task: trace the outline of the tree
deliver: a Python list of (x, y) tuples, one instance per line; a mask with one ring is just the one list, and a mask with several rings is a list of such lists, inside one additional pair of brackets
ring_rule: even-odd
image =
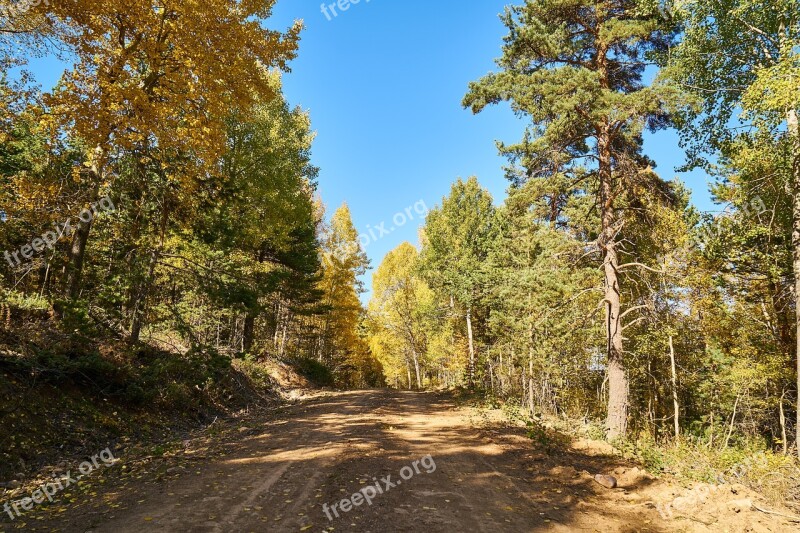
[(433, 209), (428, 215), (423, 237), (423, 246), (421, 256), (421, 267), (432, 288), (462, 307), (467, 331), (469, 351), (468, 383), (471, 388), (474, 383), (476, 364), (476, 354), (473, 324), (474, 311), (482, 296), (484, 283), (483, 265), (487, 257), (493, 233), (494, 209), (490, 194), (482, 188), (474, 176), (465, 182), (460, 179), (453, 185), (449, 196), (443, 199), (442, 207)]
[(406, 368), (413, 367), (418, 390), (423, 387), (421, 368), (428, 350), (428, 333), (434, 297), (433, 293), (418, 273), (419, 254), (416, 248), (408, 242), (405, 242), (387, 254), (373, 276), (373, 295), (369, 304), (370, 332), (373, 351), (386, 370), (397, 375), (399, 365)]
[[(55, 285), (56, 273), (66, 265), (62, 259), (64, 238), (59, 235), (65, 233), (64, 223), (76, 214), (82, 198), (80, 187), (74, 182), (74, 167), (83, 161), (82, 146), (66, 136), (54, 144), (36, 128), (36, 116), (32, 113), (21, 112), (2, 125), (0, 147), (0, 207), (2, 222), (0, 226), (0, 238), (5, 257), (1, 265), (14, 286), (26, 279), (39, 282), (38, 293), (45, 294)], [(45, 234), (49, 239), (47, 249), (28, 258), (14, 252)]]
[[(765, 149), (762, 153), (767, 159), (778, 153), (782, 163), (777, 173), (751, 176), (755, 178), (746, 189), (752, 190), (773, 181), (791, 192), (791, 205), (794, 295), (800, 294), (800, 126), (797, 121), (800, 107), (798, 47), (800, 43), (800, 14), (796, 0), (776, 0), (766, 8), (763, 3), (751, 0), (713, 0), (688, 3), (675, 13), (682, 18), (685, 29), (681, 43), (664, 64), (663, 78), (685, 90), (692, 100), (683, 113), (683, 143), (689, 150), (689, 166), (712, 167), (703, 157), (709, 153), (735, 159), (744, 142), (750, 145), (749, 154), (756, 144)], [(797, 361), (797, 390), (800, 391), (800, 305), (796, 305), (794, 354)], [(800, 428), (800, 393), (797, 397), (797, 421), (796, 428)], [(800, 455), (800, 429), (796, 433), (797, 450)]]
[(530, 118), (533, 125), (526, 136), (524, 150), (529, 167), (525, 178), (570, 175), (572, 187), (581, 187), (595, 196), (594, 208), (599, 218), (598, 227), (593, 232), (602, 257), (604, 275), (609, 391), (607, 425), (610, 437), (626, 435), (629, 400), (629, 387), (623, 347), (623, 310), (621, 272), (634, 266), (621, 264), (618, 235), (627, 224), (620, 203), (636, 189), (643, 187), (665, 188), (650, 170), (652, 163), (641, 154), (643, 129), (647, 127), (654, 129), (665, 125), (671, 92), (667, 87), (644, 87), (642, 77), (650, 55), (665, 51), (673, 41), (674, 31), (665, 25), (655, 5), (649, 7), (635, 0), (607, 0), (596, 2), (581, 0), (528, 0), (522, 5), (507, 8), (502, 18), (509, 30), (498, 65), (502, 70), (471, 84), (463, 104), (477, 113), (489, 105), (508, 100), (515, 111)]
[[(56, 36), (75, 58), (74, 68), (66, 73), (57, 87), (43, 98), (48, 107), (44, 118), (56, 127), (65, 126), (89, 148), (87, 168), (81, 175), (89, 192), (87, 202), (95, 202), (102, 188), (112, 179), (111, 165), (121, 152), (157, 146), (162, 153), (186, 157), (182, 175), (209, 172), (226, 147), (225, 122), (232, 108), (248, 109), (257, 99), (267, 100), (274, 94), (265, 70), (272, 67), (286, 68), (286, 62), (294, 57), (300, 25), (296, 25), (285, 34), (266, 29), (261, 22), (269, 16), (274, 0), (235, 2), (224, 0), (180, 2), (154, 6), (148, 2), (78, 0), (33, 6), (29, 13), (46, 17), (52, 27), (61, 29)], [(77, 297), (91, 224), (92, 220), (79, 222), (73, 241), (66, 293), (69, 298)]]
[[(88, 336), (99, 325), (101, 333), (151, 343), (167, 339), (175, 345), (203, 350), (208, 347), (225, 354), (309, 356), (313, 350), (314, 320), (325, 313), (320, 305), (318, 218), (313, 196), (316, 170), (310, 163), (310, 146), (313, 138), (307, 113), (289, 107), (280, 93), (279, 75), (271, 75), (273, 97), (246, 110), (232, 109), (226, 124), (228, 151), (212, 165), (213, 173), (180, 175), (186, 157), (151, 146), (117, 151), (113, 180), (106, 188), (116, 207), (113, 214), (95, 218), (88, 253), (96, 259), (83, 270), (82, 285), (87, 302), (70, 310), (68, 320), (77, 320)], [(0, 146), (0, 178), (2, 185), (0, 239), (5, 250), (14, 251), (74, 220), (87, 196), (74, 171), (84, 160), (85, 149), (67, 130), (53, 142), (36, 129), (36, 111), (12, 116), (3, 129), (7, 134)], [(53, 246), (16, 267), (4, 261), (0, 273), (24, 294), (52, 298), (66, 283), (68, 231), (60, 238), (54, 234)]]
[(327, 309), (320, 335), (319, 359), (334, 370), (340, 370), (351, 364), (353, 358), (359, 357), (364, 348), (359, 332), (363, 309), (358, 296), (364, 291), (359, 277), (365, 273), (369, 263), (367, 256), (361, 248), (348, 205), (343, 203), (332, 215), (329, 227), (323, 237), (322, 277), (320, 288), (323, 294), (323, 303)]
[[(520, 188), (512, 188), (504, 206), (497, 212), (497, 237), (493, 240), (487, 264), (488, 276), (488, 304), (491, 310), (489, 323), (500, 381), (512, 381), (502, 375), (503, 369), (517, 367), (521, 370), (521, 399), (532, 414), (542, 411), (554, 414), (568, 413), (584, 415), (583, 406), (593, 403), (590, 392), (603, 381), (591, 366), (591, 359), (601, 344), (601, 328), (590, 319), (598, 292), (603, 292), (596, 285), (595, 266), (583, 257), (585, 244), (565, 232), (552, 227), (548, 221), (549, 210), (539, 211), (532, 201), (539, 198), (530, 194), (530, 183)], [(564, 385), (568, 380), (572, 383), (570, 389)]]
[[(249, 110), (232, 116), (229, 122), (229, 152), (224, 156), (220, 195), (227, 199), (218, 210), (209, 205), (211, 220), (207, 221), (221, 230), (224, 240), (220, 245), (230, 247), (252, 259), (254, 280), (245, 303), (243, 351), (250, 351), (253, 344), (255, 322), (263, 307), (263, 297), (273, 292), (280, 292), (279, 283), (298, 271), (313, 275), (319, 268), (317, 242), (313, 231), (315, 214), (312, 201), (318, 169), (310, 163), (313, 138), (308, 114), (299, 109), (290, 109), (280, 91), (280, 81), (277, 75), (273, 75), (275, 97)], [(286, 327), (291, 315), (286, 308), (287, 301), (277, 302), (276, 331)]]

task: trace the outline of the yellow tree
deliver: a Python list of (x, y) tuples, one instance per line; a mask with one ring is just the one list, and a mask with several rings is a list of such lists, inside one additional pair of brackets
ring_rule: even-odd
[[(74, 67), (65, 73), (59, 85), (46, 98), (48, 125), (54, 129), (66, 127), (89, 148), (85, 171), (81, 175), (91, 203), (109, 179), (115, 152), (156, 147), (160, 153), (181, 155), (199, 175), (212, 170), (225, 148), (225, 119), (233, 109), (247, 109), (257, 100), (265, 101), (273, 95), (266, 71), (276, 67), (284, 69), (296, 53), (300, 22), (284, 33), (266, 29), (262, 23), (270, 14), (275, 0), (161, 0), (157, 2), (136, 0), (64, 0), (31, 7), (31, 11), (47, 18), (57, 37), (75, 58)], [(92, 220), (81, 222), (74, 235), (66, 295), (76, 297), (80, 286), (80, 276)]]
[(416, 248), (408, 242), (404, 242), (386, 256), (373, 277), (373, 289), (374, 293), (369, 305), (371, 338), (370, 343), (374, 353), (383, 366), (396, 377), (404, 366), (411, 388), (411, 370), (413, 366), (417, 388), (422, 388), (421, 367), (422, 359), (427, 353), (427, 317), (434, 300), (433, 293), (426, 283), (416, 273), (419, 254)]
[(324, 361), (336, 371), (341, 371), (346, 367), (359, 366), (354, 362), (361, 358), (365, 349), (358, 330), (363, 310), (358, 296), (364, 290), (358, 276), (363, 275), (368, 265), (368, 259), (359, 244), (357, 232), (353, 224), (349, 207), (345, 203), (334, 212), (323, 238), (323, 276), (320, 287), (324, 295), (323, 300), (328, 311), (325, 316), (320, 341), (320, 359)]

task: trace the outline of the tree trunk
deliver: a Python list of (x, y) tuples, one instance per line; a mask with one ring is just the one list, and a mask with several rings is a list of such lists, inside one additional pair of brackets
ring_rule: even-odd
[(50, 272), (51, 268), (51, 264), (50, 260), (46, 260), (46, 266), (41, 284), (40, 291), (40, 297), (43, 297), (45, 293), (49, 279)]
[(788, 454), (788, 445), (786, 425), (786, 420), (784, 408), (784, 402), (786, 391), (784, 390), (780, 399), (780, 407), (779, 411), (782, 441), (782, 452), (784, 456)]
[(732, 435), (734, 429), (738, 406), (742, 394), (738, 394), (735, 402), (733, 407), (733, 411), (730, 422), (728, 431), (722, 447), (723, 450), (728, 448), (729, 442)]
[(499, 361), (498, 382), (498, 386), (500, 394), (502, 395), (505, 389), (504, 382), (504, 373), (503, 356), (501, 351), (499, 355)]
[[(67, 281), (65, 289), (65, 296), (73, 301), (80, 293), (82, 271), (85, 259), (86, 248), (93, 220), (93, 216), (87, 223), (79, 219), (73, 238), (67, 270)], [(96, 147), (91, 155), (89, 170), (92, 187), (89, 197), (89, 203), (92, 204), (96, 202), (99, 196), (99, 191), (104, 177), (103, 168), (105, 164), (107, 153), (102, 147), (104, 142)], [(105, 141), (109, 138), (111, 134), (106, 134)]]
[(412, 352), (414, 367), (416, 376), (417, 388), (419, 390), (423, 389), (421, 383), (420, 366), (419, 361), (417, 353), (415, 349), (413, 349)]
[[(65, 295), (68, 299), (73, 300), (77, 298), (80, 293), (82, 271), (85, 259), (86, 249), (93, 220), (91, 216), (87, 222), (79, 217), (73, 237), (69, 257), (69, 264), (67, 268), (68, 272)], [(92, 204), (98, 200), (101, 177), (99, 167), (93, 164), (90, 170), (94, 183), (89, 199), (89, 203)]]
[(528, 382), (528, 397), (529, 411), (531, 416), (534, 416), (535, 412), (534, 399), (534, 395), (533, 388), (534, 390), (533, 369), (533, 358), (531, 352), (529, 359)]
[(467, 330), (468, 334), (469, 352), (468, 382), (469, 388), (472, 389), (474, 385), (475, 358), (475, 354), (473, 338), (473, 333), (471, 315), (471, 307), (468, 306), (466, 316)]
[(140, 289), (132, 306), (133, 312), (129, 342), (134, 343), (138, 343), (142, 325), (142, 318), (154, 280), (155, 272), (156, 267), (165, 247), (166, 235), (170, 213), (170, 208), (166, 197), (162, 199), (163, 204), (159, 229), (159, 241), (157, 247), (152, 250), (146, 278)]
[(245, 315), (243, 327), (242, 352), (249, 353), (253, 345), (254, 339), (255, 322), (256, 316), (252, 311), (248, 311)]
[(281, 339), (278, 353), (280, 358), (284, 357), (287, 335), (288, 327), (289, 323), (292, 319), (292, 316), (288, 310), (283, 322)]
[(714, 444), (715, 426), (715, 413), (713, 409), (713, 402), (712, 405), (712, 409), (710, 413), (710, 430), (708, 448), (712, 448)]
[(147, 276), (143, 284), (141, 285), (132, 308), (132, 318), (129, 338), (129, 342), (134, 344), (139, 341), (142, 325), (142, 317), (144, 313), (144, 309), (154, 278), (155, 269), (160, 255), (158, 249), (154, 249), (151, 254)]
[(600, 244), (604, 257), (604, 283), (606, 311), (606, 326), (609, 394), (606, 424), (609, 438), (624, 437), (627, 431), (628, 398), (629, 392), (628, 377), (625, 369), (621, 317), (621, 295), (618, 271), (618, 258), (616, 236), (617, 230), (613, 202), (614, 198), (612, 179), (612, 171), (610, 137), (608, 125), (603, 125), (597, 138), (599, 161), (600, 195), (602, 230)]
[(796, 452), (800, 458), (800, 304), (796, 303), (800, 301), (800, 125), (798, 121), (798, 115), (796, 110), (790, 110), (787, 115), (788, 130), (792, 140), (793, 148), (793, 212), (793, 231), (792, 235), (794, 286), (796, 321), (795, 325), (796, 335), (796, 343), (795, 355), (797, 363), (797, 401), (795, 434)]
[(671, 364), (671, 374), (673, 398), (674, 410), (674, 423), (675, 437), (677, 440), (680, 436), (680, 425), (679, 420), (680, 412), (677, 388), (677, 379), (676, 362), (673, 343), (673, 336), (671, 334), (669, 340), (669, 344)]
[(281, 322), (282, 316), (283, 311), (281, 301), (279, 300), (276, 307), (275, 322), (275, 326), (273, 338), (273, 348), (277, 348), (278, 344), (278, 339), (281, 326)]
[(521, 372), (521, 384), (522, 394), (521, 403), (523, 406), (526, 402), (527, 394), (527, 374), (525, 366), (523, 364)]

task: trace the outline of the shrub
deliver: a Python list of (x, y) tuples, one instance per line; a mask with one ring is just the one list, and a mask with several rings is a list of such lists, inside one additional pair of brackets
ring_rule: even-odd
[(310, 358), (295, 358), (286, 362), (296, 368), (298, 372), (314, 384), (318, 386), (334, 386), (334, 377), (330, 369), (317, 360)]

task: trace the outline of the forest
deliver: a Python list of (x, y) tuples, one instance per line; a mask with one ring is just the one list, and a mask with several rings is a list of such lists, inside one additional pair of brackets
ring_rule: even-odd
[[(645, 2), (536, 1), (508, 8), (502, 18), (508, 29), (497, 71), (471, 83), (462, 104), (477, 114), (489, 106), (508, 102), (529, 127), (518, 144), (497, 144), (507, 158), (508, 198), (499, 206), (475, 178), (455, 182), (449, 195), (428, 215), (419, 248), (405, 242), (383, 260), (373, 278), (374, 292), (367, 314), (370, 347), (383, 366), (389, 384), (400, 387), (469, 386), (501, 398), (515, 397), (533, 412), (601, 419), (611, 437), (645, 433), (657, 440), (684, 436), (709, 446), (754, 445), (786, 453), (797, 448), (797, 281), (800, 277), (800, 141), (797, 114), (800, 91), (797, 3), (716, 2), (677, 4), (670, 12)], [(691, 205), (685, 184), (664, 179), (643, 149), (643, 133), (669, 127), (679, 129), (689, 166), (701, 167), (716, 179), (710, 192), (721, 207), (718, 214), (701, 213)]]
[[(452, 391), (520, 409), (535, 427), (552, 418), (593, 424), (601, 437), (662, 467), (670, 460), (705, 461), (723, 469), (757, 455), (765, 471), (795, 468), (800, 454), (800, 137), (800, 6), (796, 0), (675, 0), (519, 0), (500, 15), (507, 36), (497, 44), (495, 70), (464, 85), (462, 112), (478, 115), (495, 106), (509, 106), (526, 130), (520, 140), (496, 145), (506, 162), (507, 195), (499, 200), (475, 177), (441, 176), (453, 185), (421, 222), (418, 243), (404, 242), (371, 265), (347, 203), (329, 209), (319, 190), (311, 113), (286, 99), (282, 82), (301, 49), (302, 22), (281, 31), (269, 26), (274, 0), (130, 1), (66, 0), (22, 3), (4, 1), (0, 27), (0, 313), (0, 417), (9, 432), (38, 430), (15, 416), (12, 398), (21, 382), (69, 383), (132, 405), (195, 409), (195, 403), (225, 404), (232, 369), (257, 377), (266, 360), (290, 365), (323, 387), (354, 390)], [(709, 193), (720, 210), (702, 213), (692, 202), (689, 186), (655, 164), (644, 148), (647, 134), (670, 129), (679, 132), (686, 170), (700, 169), (713, 179)], [(26, 67), (30, 58), (55, 55), (70, 65), (53, 88), (38, 88)], [(36, 455), (17, 442), (0, 444), (3, 461)], [(800, 478), (790, 488), (800, 499)]]

